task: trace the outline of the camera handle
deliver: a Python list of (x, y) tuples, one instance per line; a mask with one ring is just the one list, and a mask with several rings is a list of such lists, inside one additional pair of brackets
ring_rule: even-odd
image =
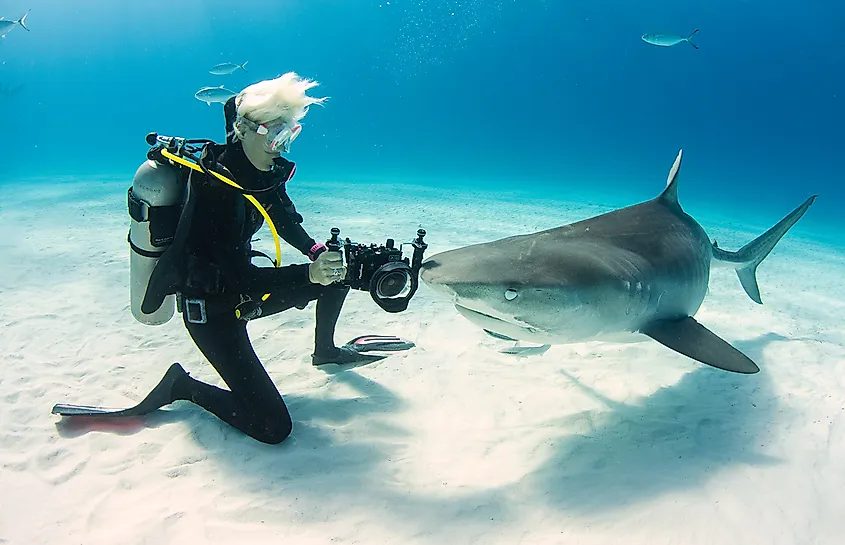
[(342, 262), (344, 261), (348, 262), (348, 255), (344, 255), (344, 252), (340, 251), (343, 246), (342, 242), (339, 240), (340, 228), (334, 227), (330, 229), (331, 234), (331, 238), (326, 241), (326, 247), (328, 251), (333, 251), (341, 252), (341, 255)]
[(326, 246), (329, 251), (340, 251), (341, 243), (338, 237), (340, 233), (340, 229), (334, 226), (331, 230), (331, 238), (326, 242)]
[(412, 245), (414, 249), (411, 267), (414, 274), (416, 276), (421, 268), (421, 264), (423, 259), (423, 255), (428, 246), (428, 244), (423, 241), (423, 237), (426, 235), (426, 231), (420, 227), (417, 232), (417, 238), (412, 241)]

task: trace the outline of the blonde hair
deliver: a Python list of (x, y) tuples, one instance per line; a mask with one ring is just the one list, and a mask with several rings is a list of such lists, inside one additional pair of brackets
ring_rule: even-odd
[[(321, 105), (328, 97), (317, 98), (306, 95), (306, 91), (319, 85), (316, 81), (300, 77), (294, 72), (288, 72), (274, 79), (260, 81), (245, 88), (236, 96), (235, 103), (238, 118), (245, 118), (257, 124), (266, 123), (281, 119), (290, 123), (299, 122), (307, 113), (310, 105), (315, 104)], [(241, 119), (237, 119), (232, 127), (237, 138), (243, 138), (243, 128), (241, 124)]]

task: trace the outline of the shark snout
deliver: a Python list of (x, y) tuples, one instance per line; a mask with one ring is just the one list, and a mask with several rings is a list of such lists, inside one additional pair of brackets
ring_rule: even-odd
[(488, 303), (492, 292), (497, 290), (478, 278), (480, 266), (484, 270), (484, 264), (478, 264), (472, 259), (465, 259), (466, 253), (459, 250), (436, 255), (421, 263), (420, 277), (424, 283), (436, 291), (447, 296), (456, 306), (487, 314), (496, 312)]
[(478, 247), (469, 247), (436, 254), (422, 263), (419, 277), (424, 283), (450, 300), (461, 315), (484, 329), (514, 338), (519, 338), (535, 334), (536, 329), (529, 318), (536, 308), (523, 306), (520, 294), (521, 284), (510, 278), (521, 269), (512, 265), (508, 266), (487, 251), (477, 251)]
[(421, 277), (425, 278), (432, 273), (430, 272), (440, 266), (438, 261), (433, 257), (428, 259), (424, 260), (420, 267), (420, 271)]
[(451, 284), (459, 280), (461, 275), (461, 271), (455, 271), (451, 263), (447, 259), (444, 267), (444, 261), (436, 255), (427, 259), (421, 264), (420, 273), (420, 278), (427, 284), (433, 287)]
[(454, 278), (449, 278), (443, 274), (444, 270), (440, 262), (434, 257), (425, 260), (421, 265), (420, 272), (420, 279), (427, 285), (436, 291), (453, 298), (456, 296), (455, 291), (449, 286), (454, 282)]
[(420, 277), (426, 283), (433, 286), (440, 285), (450, 285), (474, 280), (478, 276), (479, 270), (490, 264), (485, 262), (485, 254), (475, 251), (475, 247), (466, 247), (446, 251), (433, 255), (421, 263)]

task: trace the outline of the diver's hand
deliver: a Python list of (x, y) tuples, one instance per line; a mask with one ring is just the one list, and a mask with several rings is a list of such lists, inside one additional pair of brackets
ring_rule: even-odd
[(315, 261), (309, 265), (309, 278), (312, 283), (317, 283), (326, 286), (345, 278), (347, 269), (342, 262), (342, 256), (341, 252), (335, 251), (325, 251), (318, 255)]

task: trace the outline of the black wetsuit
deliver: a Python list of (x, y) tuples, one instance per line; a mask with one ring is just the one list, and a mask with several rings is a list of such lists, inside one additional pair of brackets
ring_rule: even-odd
[[(267, 293), (271, 294), (261, 307), (262, 317), (295, 307), (304, 308), (311, 301), (316, 300), (315, 354), (335, 350), (333, 331), (349, 287), (337, 284), (325, 286), (309, 282), (309, 264), (295, 264), (279, 267), (260, 267), (251, 263), (250, 240), (264, 222), (259, 212), (240, 192), (217, 181), (210, 183), (192, 184), (194, 208), (184, 253), (188, 261), (186, 283), (182, 286), (180, 298), (184, 323), (193, 340), (230, 389), (226, 390), (199, 381), (172, 367), (162, 384), (169, 382), (171, 400), (188, 400), (208, 410), (224, 421), (263, 443), (280, 443), (291, 433), (291, 418), (282, 398), (254, 351), (247, 333), (247, 322), (236, 317), (234, 310), (244, 294), (255, 300)], [(210, 146), (218, 159), (233, 175), (236, 182), (247, 189), (262, 189), (281, 182), (277, 190), (254, 194), (273, 221), (280, 237), (307, 256), (315, 242), (301, 226), (302, 219), (285, 191), (285, 183), (292, 173), (293, 164), (277, 158), (280, 168), (270, 172), (259, 171), (247, 159), (240, 142)], [(186, 299), (203, 299), (205, 306), (205, 323), (193, 323), (185, 307)]]

